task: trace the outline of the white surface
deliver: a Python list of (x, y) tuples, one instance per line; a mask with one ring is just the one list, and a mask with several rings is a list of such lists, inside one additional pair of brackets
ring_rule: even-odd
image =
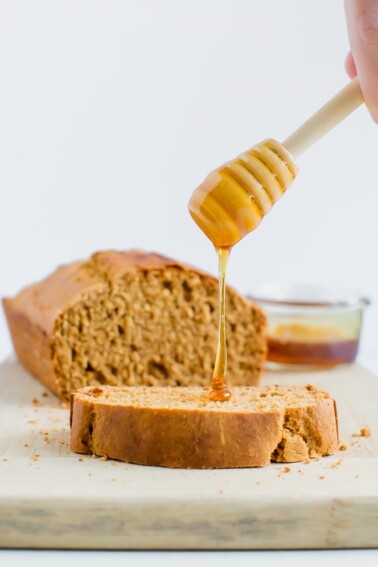
[(271, 552), (266, 551), (246, 552), (123, 552), (85, 552), (25, 551), (0, 551), (0, 564), (10, 567), (22, 566), (27, 563), (28, 567), (52, 567), (81, 566), (102, 567), (109, 564), (113, 567), (144, 567), (149, 564), (158, 567), (193, 567), (193, 565), (201, 565), (223, 567), (235, 566), (242, 567), (260, 566), (267, 567), (317, 567), (321, 565), (330, 565), (334, 567), (354, 567), (358, 564), (368, 567), (376, 567), (378, 560), (378, 550), (342, 550), (338, 551), (293, 551)]
[[(266, 0), (194, 0), (185, 3), (172, 0), (108, 1), (17, 0), (2, 3), (0, 22), (0, 153), (1, 157), (0, 294), (9, 294), (50, 272), (57, 264), (87, 256), (96, 249), (137, 247), (157, 250), (216, 272), (216, 260), (211, 245), (187, 215), (187, 202), (194, 188), (211, 169), (268, 136), (284, 139), (315, 110), (348, 81), (342, 63), (348, 48), (342, 1)], [(266, 281), (323, 282), (359, 287), (377, 301), (378, 265), (375, 259), (378, 198), (376, 171), (378, 131), (365, 108), (360, 108), (300, 159), (300, 174), (295, 184), (257, 230), (236, 247), (231, 257), (229, 280), (242, 291)], [(374, 349), (378, 332), (378, 304), (367, 313), (365, 341)], [(0, 358), (11, 349), (1, 314)]]
[[(342, 64), (347, 48), (342, 2), (317, 1), (195, 0), (185, 2), (155, 0), (125, 1), (25, 1), (1, 2), (0, 33), (0, 156), (0, 295), (12, 294), (24, 285), (47, 274), (57, 264), (88, 255), (95, 249), (137, 247), (161, 251), (215, 271), (215, 254), (186, 213), (186, 203), (192, 191), (209, 170), (267, 136), (283, 139), (347, 81)], [(354, 285), (369, 294), (377, 304), (378, 276), (376, 256), (378, 191), (376, 185), (377, 129), (362, 108), (300, 159), (301, 172), (295, 185), (253, 235), (249, 235), (233, 252), (229, 280), (243, 292), (253, 285), (269, 281), (312, 281)], [(112, 564), (197, 562), (225, 565), (236, 560), (242, 564), (263, 558), (265, 565), (301, 564), (314, 565), (331, 558), (333, 565), (378, 564), (376, 551), (283, 553), (172, 554), (1, 552), (0, 564), (13, 565), (27, 561), (29, 565), (60, 564), (101, 564), (112, 556)], [(375, 354), (378, 329), (378, 307), (372, 307), (366, 317), (363, 352), (377, 369)], [(11, 350), (2, 315), (0, 319), (0, 360)]]

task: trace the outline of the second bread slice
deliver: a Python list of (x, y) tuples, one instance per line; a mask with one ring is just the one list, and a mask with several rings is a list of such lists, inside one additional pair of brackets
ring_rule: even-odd
[(291, 387), (269, 386), (262, 388), (234, 387), (231, 401), (226, 403), (212, 402), (207, 399), (208, 390), (203, 388), (119, 387), (86, 387), (71, 396), (71, 451), (101, 455), (131, 463), (179, 468), (225, 468), (265, 466), (271, 462), (293, 462), (335, 453), (338, 447), (338, 436), (336, 403), (327, 393), (308, 385)]

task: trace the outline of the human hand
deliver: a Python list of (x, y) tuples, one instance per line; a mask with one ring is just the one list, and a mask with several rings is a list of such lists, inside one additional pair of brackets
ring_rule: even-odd
[(345, 65), (348, 75), (352, 78), (358, 75), (363, 95), (372, 117), (375, 122), (378, 123), (378, 0), (344, 0), (345, 9), (349, 39), (351, 51), (347, 56)]

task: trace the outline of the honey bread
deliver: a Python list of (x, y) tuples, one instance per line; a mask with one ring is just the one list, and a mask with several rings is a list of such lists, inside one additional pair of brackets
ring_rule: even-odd
[(289, 387), (281, 386), (269, 386), (261, 388), (245, 387), (233, 387), (231, 400), (225, 403), (208, 401), (208, 389), (196, 387), (171, 388), (153, 387), (86, 387), (71, 395), (71, 450), (80, 453), (95, 454), (138, 464), (182, 468), (224, 468), (265, 466), (272, 461), (287, 463), (335, 453), (338, 448), (338, 431), (336, 405), (333, 399), (326, 393), (310, 385)]
[[(162, 386), (188, 385), (207, 386), (210, 380), (215, 358), (217, 339), (218, 283), (216, 279), (196, 269), (159, 255), (137, 251), (121, 252), (109, 251), (94, 254), (88, 261), (74, 263), (61, 267), (45, 280), (26, 289), (13, 299), (5, 299), (3, 303), (14, 346), (20, 360), (27, 369), (57, 395), (67, 400), (71, 391), (89, 385), (129, 385)], [(265, 335), (266, 317), (259, 308), (229, 287), (227, 293), (227, 331), (229, 350), (228, 373), (230, 385), (254, 385), (258, 383), (266, 353)]]

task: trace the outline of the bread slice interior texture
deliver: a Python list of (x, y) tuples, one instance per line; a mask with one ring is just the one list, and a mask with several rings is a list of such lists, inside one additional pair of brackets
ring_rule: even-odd
[(329, 394), (310, 386), (279, 386), (267, 386), (262, 388), (234, 387), (230, 401), (224, 403), (208, 401), (208, 389), (196, 387), (185, 388), (137, 387), (107, 387), (83, 388), (71, 396), (71, 450), (81, 453), (91, 453), (138, 464), (183, 468), (227, 468), (265, 466), (271, 462), (295, 462), (335, 453), (338, 448), (338, 434), (336, 404)]
[[(55, 322), (52, 345), (53, 361), (58, 384), (57, 388), (62, 397), (67, 397), (72, 390), (88, 385), (144, 385), (148, 386), (207, 385), (211, 378), (216, 353), (218, 305), (217, 300), (217, 281), (193, 270), (170, 266), (164, 268), (132, 271), (110, 280), (104, 271), (97, 271), (98, 277), (102, 279), (104, 286), (82, 295), (79, 301), (63, 311)], [(227, 295), (228, 376), (230, 383), (235, 385), (258, 384), (265, 356), (265, 316), (261, 311), (229, 288)], [(94, 264), (89, 264), (84, 270), (95, 270)]]

